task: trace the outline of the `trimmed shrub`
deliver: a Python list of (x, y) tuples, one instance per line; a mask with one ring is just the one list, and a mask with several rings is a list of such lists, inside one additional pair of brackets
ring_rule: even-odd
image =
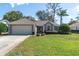
[(7, 28), (6, 24), (2, 23), (0, 23), (0, 34), (3, 32), (7, 32), (8, 30), (8, 26)]
[(70, 33), (70, 29), (69, 25), (65, 24), (61, 24), (59, 27), (59, 33), (66, 34)]

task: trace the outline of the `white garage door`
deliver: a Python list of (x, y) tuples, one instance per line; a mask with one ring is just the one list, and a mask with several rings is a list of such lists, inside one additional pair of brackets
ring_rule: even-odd
[(12, 26), (12, 34), (32, 34), (32, 26)]

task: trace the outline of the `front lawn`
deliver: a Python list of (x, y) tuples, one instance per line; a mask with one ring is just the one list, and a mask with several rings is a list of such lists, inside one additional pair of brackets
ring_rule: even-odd
[(73, 34), (65, 35), (61, 34), (63, 35), (57, 34), (49, 34), (51, 35), (41, 36), (33, 36), (27, 39), (14, 49), (7, 54), (8, 55), (12, 55), (10, 56), (16, 55), (14, 56), (18, 55), (22, 56), (20, 55), (27, 56), (74, 56), (72, 55), (76, 56), (74, 55), (79, 56), (79, 34)]

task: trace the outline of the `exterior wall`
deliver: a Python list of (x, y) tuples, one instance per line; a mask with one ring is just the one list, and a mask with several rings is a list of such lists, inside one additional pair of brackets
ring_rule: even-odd
[(33, 28), (33, 34), (36, 35), (37, 35), (37, 27), (34, 23)]
[[(47, 23), (42, 27), (44, 27), (44, 31), (47, 32), (57, 32), (57, 30), (55, 30), (54, 25), (49, 22)], [(47, 30), (48, 28), (49, 25), (51, 28), (51, 30), (49, 31)]]
[(32, 25), (10, 25), (9, 29), (10, 27), (9, 33), (12, 34), (32, 34), (33, 32), (34, 26)]
[(11, 29), (12, 25), (8, 25), (8, 33), (11, 34)]
[(72, 25), (70, 26), (71, 32), (75, 33), (79, 33), (79, 25)]
[(77, 25), (73, 25), (75, 26), (70, 26), (70, 29), (73, 30), (79, 30), (79, 26)]

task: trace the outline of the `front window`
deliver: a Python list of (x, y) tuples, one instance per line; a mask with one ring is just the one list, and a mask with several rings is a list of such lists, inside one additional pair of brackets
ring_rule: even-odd
[(51, 29), (50, 25), (49, 27), (48, 25), (47, 30), (50, 31)]

